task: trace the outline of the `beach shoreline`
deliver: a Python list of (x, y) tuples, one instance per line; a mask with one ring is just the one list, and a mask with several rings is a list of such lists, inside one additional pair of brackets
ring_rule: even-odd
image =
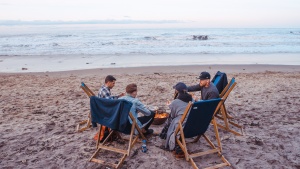
[(120, 75), (123, 74), (140, 74), (142, 73), (149, 74), (162, 72), (167, 73), (177, 72), (180, 73), (192, 73), (196, 74), (202, 71), (206, 71), (211, 72), (221, 71), (229, 73), (247, 73), (264, 72), (268, 71), (277, 72), (300, 72), (300, 65), (273, 65), (257, 64), (223, 65), (217, 65), (211, 64), (213, 65), (192, 65), (170, 66), (150, 66), (138, 67), (116, 68), (98, 68), (90, 69), (72, 70), (48, 72), (0, 72), (0, 75), (41, 75), (60, 76), (64, 76), (75, 75), (84, 76), (106, 74)]
[(272, 54), (189, 54), (183, 55), (175, 54), (165, 55), (167, 54), (159, 55), (146, 54), (118, 55), (49, 55), (41, 56), (43, 55), (31, 56), (0, 56), (0, 73), (14, 73), (37, 72), (54, 72), (78, 70), (93, 69), (120, 68), (134, 68), (141, 67), (145, 68), (150, 67), (179, 66), (205, 66), (214, 65), (218, 66), (227, 65), (279, 65), (288, 65), (295, 66), (300, 65), (300, 53), (286, 53), (278, 54)]

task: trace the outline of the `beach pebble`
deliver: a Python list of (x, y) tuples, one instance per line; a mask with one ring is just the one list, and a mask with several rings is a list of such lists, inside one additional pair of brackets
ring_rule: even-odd
[(255, 145), (263, 146), (262, 145), (264, 144), (262, 140), (256, 139), (255, 140)]
[(259, 122), (251, 122), (250, 126), (260, 126)]

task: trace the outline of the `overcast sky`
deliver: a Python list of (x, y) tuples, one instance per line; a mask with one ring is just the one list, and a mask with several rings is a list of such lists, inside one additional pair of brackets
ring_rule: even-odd
[(300, 28), (300, 0), (0, 0), (0, 20), (19, 20), (30, 21), (34, 20), (67, 21), (98, 20), (120, 20), (159, 21), (163, 20), (174, 21), (179, 21), (178, 25), (182, 25), (195, 27), (275, 27)]

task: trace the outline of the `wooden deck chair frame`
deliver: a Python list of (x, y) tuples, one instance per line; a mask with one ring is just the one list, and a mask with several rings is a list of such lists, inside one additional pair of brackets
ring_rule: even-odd
[[(215, 136), (218, 144), (217, 148), (213, 143), (205, 134), (199, 135), (191, 142), (186, 142), (185, 138), (182, 124), (189, 112), (193, 105), (194, 104), (190, 102), (187, 106), (183, 115), (180, 121), (179, 122), (178, 126), (175, 131), (175, 136), (179, 133), (180, 133), (180, 138), (175, 137), (176, 139), (176, 141), (183, 151), (185, 156), (186, 161), (190, 161), (191, 164), (194, 169), (198, 169), (197, 165), (196, 164), (193, 159), (194, 158), (214, 153), (218, 153), (218, 154), (223, 162), (223, 163), (218, 164), (210, 167), (205, 168), (207, 169), (218, 168), (225, 166), (231, 166), (231, 165), (225, 158), (222, 154), (222, 147), (219, 135), (218, 130), (217, 124), (215, 119), (215, 115), (219, 110), (224, 101), (222, 98), (221, 100), (217, 106), (212, 117), (212, 121), (211, 121), (214, 127)], [(187, 146), (188, 143), (197, 143), (201, 136), (203, 136), (212, 149), (201, 152), (197, 152), (192, 154), (188, 153)]]
[[(126, 157), (130, 155), (130, 152), (134, 145), (137, 141), (139, 137), (140, 137), (145, 140), (146, 140), (145, 136), (143, 135), (142, 131), (137, 124), (137, 123), (133, 115), (129, 111), (129, 115), (132, 121), (133, 122), (131, 127), (130, 136), (128, 140), (128, 146), (127, 150), (116, 148), (109, 146), (105, 145), (109, 139), (113, 136), (113, 133), (115, 133), (118, 138), (121, 139), (123, 139), (122, 138), (118, 131), (112, 130), (110, 132), (106, 139), (101, 143), (100, 144), (99, 137), (100, 139), (101, 129), (102, 125), (100, 125), (97, 143), (97, 149), (89, 160), (89, 161), (98, 163), (111, 166), (115, 168), (119, 168), (122, 164), (124, 161)], [(96, 155), (99, 154), (101, 149), (117, 153), (122, 154), (124, 154), (123, 155), (119, 161), (118, 164), (114, 164), (106, 162), (103, 160), (95, 158)], [(134, 137), (134, 132), (136, 128), (139, 134), (135, 136)]]
[[(236, 85), (235, 78), (232, 78), (231, 80), (224, 89), (221, 93), (220, 96), (224, 101), (222, 105), (218, 114), (216, 114), (216, 117), (220, 119), (225, 123), (223, 124), (217, 123), (217, 124), (219, 128), (230, 132), (238, 136), (242, 136), (243, 134), (243, 128), (242, 126), (238, 124), (233, 122), (232, 119), (234, 119), (233, 117), (229, 115), (227, 111), (224, 103), (229, 95), (230, 93)], [(232, 126), (233, 126), (240, 129), (241, 132), (234, 131), (232, 128)]]
[[(77, 127), (76, 131), (77, 129), (77, 132), (80, 132), (85, 130), (91, 127), (91, 119), (90, 115), (91, 116), (89, 112), (88, 119), (82, 121), (78, 123)], [(95, 95), (82, 81), (80, 88), (82, 88), (82, 90), (89, 96), (87, 97), (95, 96)], [(80, 126), (83, 126), (81, 125), (85, 125), (84, 127), (80, 128)]]

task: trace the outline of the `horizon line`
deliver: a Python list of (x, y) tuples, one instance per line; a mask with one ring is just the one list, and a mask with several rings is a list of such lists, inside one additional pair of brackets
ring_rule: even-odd
[(169, 20), (129, 20), (131, 19), (121, 20), (109, 19), (107, 20), (72, 20), (68, 21), (58, 20), (15, 20), (0, 20), (0, 25), (50, 25), (69, 24), (161, 24), (180, 23), (184, 23), (188, 21)]

